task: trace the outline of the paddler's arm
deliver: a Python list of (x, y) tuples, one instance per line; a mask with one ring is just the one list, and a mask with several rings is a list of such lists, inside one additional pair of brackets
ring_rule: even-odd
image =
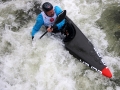
[(33, 40), (35, 34), (39, 31), (41, 27), (44, 23), (42, 15), (43, 14), (39, 14), (36, 20), (36, 22), (33, 28), (31, 33), (32, 37)]
[[(54, 9), (57, 15), (58, 16), (62, 11), (60, 7), (56, 6), (55, 5), (55, 9)], [(59, 23), (57, 25), (59, 31), (62, 27), (63, 27), (65, 23), (65, 19), (63, 20)]]

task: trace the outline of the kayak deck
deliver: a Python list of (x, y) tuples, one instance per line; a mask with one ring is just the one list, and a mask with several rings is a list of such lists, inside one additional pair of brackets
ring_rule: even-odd
[[(63, 42), (65, 43), (65, 47), (69, 52), (71, 54), (76, 58), (79, 60), (80, 60), (85, 64), (91, 68), (95, 70), (100, 72), (106, 76), (110, 78), (112, 77), (112, 75), (110, 71), (105, 64), (106, 63), (103, 63), (102, 59), (95, 50), (94, 46), (92, 44), (80, 30), (66, 15), (67, 24), (69, 28), (70, 26), (72, 30), (73, 28), (75, 32), (74, 38), (70, 41), (68, 42)], [(104, 74), (103, 72), (104, 69)]]

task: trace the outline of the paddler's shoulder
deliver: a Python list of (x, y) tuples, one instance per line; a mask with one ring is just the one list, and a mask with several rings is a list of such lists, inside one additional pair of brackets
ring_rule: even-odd
[(62, 10), (59, 6), (55, 6), (54, 9), (55, 12), (58, 16), (62, 11)]

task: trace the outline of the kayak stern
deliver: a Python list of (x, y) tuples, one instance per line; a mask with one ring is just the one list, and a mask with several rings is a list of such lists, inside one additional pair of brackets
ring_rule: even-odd
[(102, 73), (102, 75), (107, 76), (105, 77), (111, 78), (112, 76), (111, 72), (108, 67), (106, 67), (101, 71)]

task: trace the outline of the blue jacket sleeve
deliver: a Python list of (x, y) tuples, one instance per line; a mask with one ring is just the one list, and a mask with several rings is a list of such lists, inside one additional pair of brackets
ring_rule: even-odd
[(39, 30), (44, 23), (43, 19), (42, 14), (39, 14), (36, 20), (36, 22), (32, 30), (31, 35), (34, 36)]
[[(65, 23), (65, 19), (63, 20), (59, 23), (57, 25), (59, 31), (62, 27), (63, 27)], [(54, 9), (57, 15), (57, 16), (62, 12), (61, 8), (60, 8), (57, 6), (55, 6), (55, 9)]]

